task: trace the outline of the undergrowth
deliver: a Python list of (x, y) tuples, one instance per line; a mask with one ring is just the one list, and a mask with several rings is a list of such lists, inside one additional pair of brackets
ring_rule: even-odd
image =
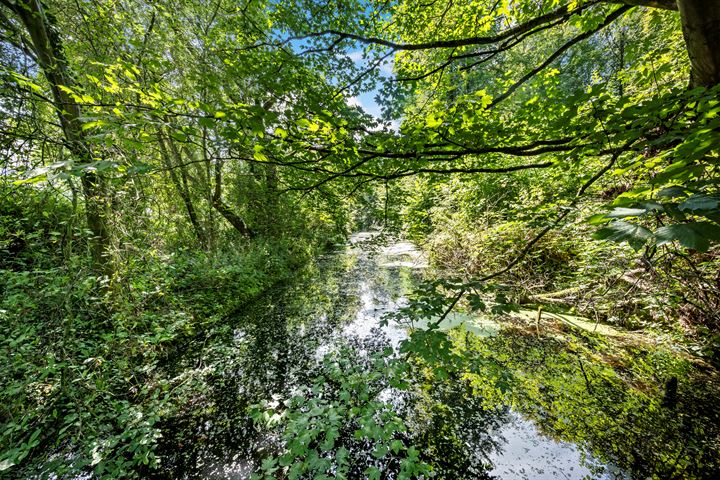
[(0, 446), (0, 475), (18, 479), (35, 474), (64, 476), (91, 471), (98, 477), (133, 478), (159, 465), (155, 450), (160, 433), (159, 422), (176, 415), (192, 391), (192, 380), (172, 378), (165, 367), (185, 344), (202, 338), (232, 312), (283, 279), (288, 278), (314, 251), (309, 243), (256, 239), (252, 243), (215, 254), (180, 251), (172, 255), (146, 254), (141, 261), (129, 261), (108, 280), (94, 275), (88, 265), (74, 257), (57, 266), (31, 270), (0, 269), (0, 325), (4, 332), (0, 347), (6, 360), (0, 363)]

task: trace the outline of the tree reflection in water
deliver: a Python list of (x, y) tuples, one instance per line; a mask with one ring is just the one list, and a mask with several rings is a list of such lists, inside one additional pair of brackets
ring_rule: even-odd
[[(586, 478), (719, 478), (717, 380), (675, 355), (640, 345), (615, 346), (592, 335), (577, 334), (558, 328), (540, 338), (520, 328), (507, 328), (495, 337), (480, 338), (461, 331), (421, 333), (398, 356), (396, 330), (372, 328), (387, 310), (399, 304), (421, 275), (413, 263), (357, 248), (326, 258), (239, 312), (226, 326), (213, 331), (204, 345), (189, 346), (183, 356), (165, 367), (194, 379), (195, 396), (186, 413), (164, 427), (164, 469), (158, 478), (248, 478), (251, 471), (267, 473), (268, 478), (296, 478), (403, 478), (429, 470), (437, 478)], [(673, 409), (662, 406), (664, 379), (672, 374), (680, 378), (677, 402)], [(441, 355), (409, 354), (413, 351), (445, 352)]]

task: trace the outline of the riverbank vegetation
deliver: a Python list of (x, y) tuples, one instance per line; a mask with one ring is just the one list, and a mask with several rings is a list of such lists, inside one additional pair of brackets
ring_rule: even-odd
[[(203, 442), (203, 424), (217, 422), (248, 461), (247, 476), (278, 478), (483, 478), (491, 460), (467, 449), (468, 442), (487, 452), (497, 448), (489, 432), (519, 411), (551, 437), (579, 444), (601, 461), (640, 478), (715, 478), (718, 473), (718, 411), (711, 398), (720, 390), (720, 199), (718, 165), (720, 150), (720, 2), (695, 0), (399, 1), (282, 1), (0, 0), (0, 324), (5, 332), (0, 341), (0, 477), (5, 478), (135, 478), (204, 475), (174, 452)], [(387, 343), (345, 346), (318, 361), (307, 351), (295, 367), (306, 369), (300, 386), (286, 379), (288, 364), (277, 365), (291, 333), (319, 349), (333, 334), (330, 327), (304, 330), (320, 317), (335, 329), (357, 304), (339, 281), (319, 274), (320, 257), (363, 229), (380, 230), (380, 239), (406, 238), (424, 250), (431, 266), (408, 299), (382, 321), (418, 326), (395, 348)], [(506, 328), (490, 340), (443, 326), (455, 314), (501, 322)], [(243, 324), (257, 334), (255, 354), (267, 356), (248, 367), (237, 349)], [(272, 298), (283, 287), (307, 298), (298, 312)], [(586, 329), (553, 320), (556, 313), (576, 316)], [(248, 454), (248, 430), (268, 441)], [(301, 283), (314, 275), (328, 283), (320, 287)], [(389, 390), (406, 400), (394, 403), (381, 395)]]

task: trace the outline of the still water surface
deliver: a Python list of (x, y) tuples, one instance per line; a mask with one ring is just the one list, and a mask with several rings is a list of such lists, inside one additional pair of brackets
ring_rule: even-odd
[[(187, 353), (175, 366), (179, 374), (190, 371), (197, 372), (214, 365), (209, 392), (196, 401), (207, 405), (200, 413), (167, 428), (163, 476), (191, 479), (246, 479), (279, 439), (258, 432), (246, 414), (248, 405), (272, 398), (286, 398), (300, 386), (310, 383), (323, 356), (344, 344), (362, 345), (367, 350), (398, 345), (407, 335), (406, 327), (392, 323), (380, 329), (378, 323), (384, 314), (400, 307), (406, 301), (405, 297), (423, 276), (427, 262), (410, 242), (380, 243), (371, 232), (354, 235), (349, 245), (323, 258), (292, 281), (273, 290), (234, 317), (230, 329), (199, 348)], [(502, 404), (492, 411), (480, 409), (465, 393), (449, 391), (437, 394), (459, 400), (456, 405), (446, 399), (445, 403), (451, 412), (443, 421), (458, 423), (451, 427), (462, 433), (469, 459), (467, 470), (446, 478), (493, 478), (510, 480), (531, 479), (611, 479), (627, 477), (609, 466), (600, 464), (574, 444), (555, 440), (541, 433), (532, 421)], [(476, 324), (469, 329), (482, 335), (492, 335), (497, 328), (494, 324)], [(464, 319), (457, 316), (446, 321), (450, 326), (461, 324)]]

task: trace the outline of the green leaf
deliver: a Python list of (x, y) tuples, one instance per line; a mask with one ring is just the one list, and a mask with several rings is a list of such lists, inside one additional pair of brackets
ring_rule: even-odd
[(621, 220), (616, 220), (594, 233), (593, 238), (600, 240), (607, 240), (619, 243), (628, 242), (631, 247), (637, 251), (645, 245), (648, 240), (652, 238), (652, 234), (649, 230), (642, 226)]
[(485, 89), (480, 90), (475, 92), (475, 96), (476, 96), (480, 98), (481, 108), (483, 109), (487, 108), (491, 103), (492, 105), (493, 97), (488, 94), (487, 93)]
[(387, 454), (389, 449), (387, 445), (382, 444), (378, 444), (372, 453), (373, 456), (378, 459), (382, 458)]
[(657, 195), (659, 197), (672, 198), (683, 197), (687, 197), (686, 189), (682, 187), (678, 186), (671, 186), (662, 189)]
[(605, 214), (594, 214), (587, 218), (586, 222), (591, 225), (595, 225), (607, 223), (609, 220), (607, 215)]
[(634, 217), (643, 215), (647, 213), (647, 210), (643, 208), (631, 208), (619, 207), (614, 209), (605, 216), (611, 218), (615, 218)]
[(261, 144), (257, 144), (253, 146), (254, 151), (253, 156), (255, 160), (256, 160), (260, 162), (264, 162), (268, 161), (268, 157), (263, 153), (264, 148)]
[(442, 118), (438, 117), (433, 113), (430, 113), (426, 118), (426, 126), (429, 128), (435, 128), (441, 125), (443, 122)]
[(96, 121), (92, 121), (84, 123), (81, 127), (82, 130), (88, 130), (94, 128), (101, 127), (108, 124), (107, 123), (107, 122), (103, 120), (94, 120)]
[(213, 119), (206, 117), (201, 117), (197, 120), (200, 126), (210, 128), (214, 126), (214, 122)]
[(720, 204), (720, 197), (698, 194), (700, 195), (694, 195), (689, 198), (680, 204), (678, 207), (681, 211), (711, 210), (717, 209)]
[(170, 131), (170, 136), (174, 139), (180, 142), (184, 142), (187, 141), (187, 134), (186, 136), (183, 132), (177, 131)]
[(696, 250), (703, 252), (708, 250), (711, 243), (715, 243), (720, 242), (720, 226), (710, 222), (698, 222), (696, 223), (680, 224), (670, 225), (662, 227), (655, 232), (656, 237), (659, 245), (670, 243), (677, 240), (683, 247)]
[(403, 448), (404, 450), (404, 443), (400, 440), (393, 440), (391, 443), (390, 447), (392, 451), (396, 454), (398, 454)]
[(379, 469), (375, 467), (368, 467), (364, 472), (368, 480), (379, 480), (380, 478), (381, 473)]

